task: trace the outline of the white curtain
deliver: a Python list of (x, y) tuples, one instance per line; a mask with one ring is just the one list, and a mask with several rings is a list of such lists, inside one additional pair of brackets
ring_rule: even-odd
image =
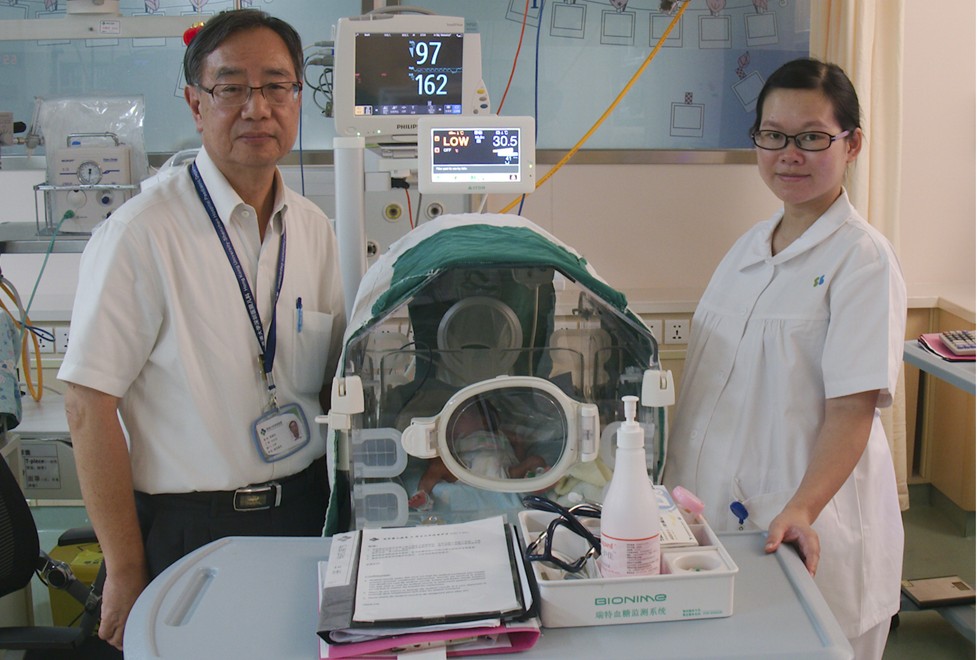
[[(846, 182), (850, 199), (861, 214), (890, 240), (897, 250), (899, 242), (899, 197), (901, 152), (902, 74), (904, 19), (904, 0), (812, 0), (810, 46), (811, 56), (840, 65), (855, 85), (863, 110), (862, 124), (865, 136), (864, 148)], [(903, 510), (908, 508), (904, 373), (899, 375), (894, 405), (882, 411), (882, 420), (891, 445), (900, 500)]]

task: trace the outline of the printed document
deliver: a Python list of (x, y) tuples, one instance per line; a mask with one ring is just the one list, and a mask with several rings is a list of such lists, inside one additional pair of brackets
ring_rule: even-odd
[[(501, 628), (527, 615), (534, 604), (529, 579), (522, 555), (522, 545), (514, 528), (501, 515), (465, 523), (385, 529), (366, 529), (335, 535), (331, 543), (329, 560), (318, 567), (321, 598), (318, 634), (330, 644), (349, 644), (412, 634), (439, 634), (446, 638), (464, 637), (470, 631)], [(536, 624), (530, 623), (510, 635), (536, 631)]]
[(519, 600), (509, 538), (503, 517), (495, 517), (461, 524), (420, 526), (408, 528), (363, 530), (362, 534), (353, 619), (357, 622), (381, 622), (390, 620), (435, 619), (482, 613), (498, 615), (524, 609)]

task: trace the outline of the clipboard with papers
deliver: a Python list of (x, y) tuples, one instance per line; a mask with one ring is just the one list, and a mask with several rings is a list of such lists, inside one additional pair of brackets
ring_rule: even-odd
[(458, 524), (360, 530), (334, 535), (328, 560), (319, 563), (320, 613), (317, 632), (322, 640), (321, 657), (337, 658), (380, 653), (396, 653), (432, 645), (447, 646), (447, 655), (513, 652), (531, 647), (539, 637), (539, 624), (535, 618), (535, 602), (518, 532), (500, 516)]

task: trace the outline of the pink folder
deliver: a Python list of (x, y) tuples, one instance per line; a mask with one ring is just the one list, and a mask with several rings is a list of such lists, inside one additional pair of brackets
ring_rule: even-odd
[(971, 362), (976, 360), (976, 355), (969, 355), (961, 356), (954, 353), (946, 346), (940, 337), (940, 333), (924, 333), (918, 338), (919, 344), (928, 351), (949, 362)]
[(501, 626), (457, 629), (401, 635), (348, 644), (333, 645), (320, 641), (320, 660), (369, 656), (373, 658), (395, 658), (399, 652), (432, 646), (447, 645), (447, 657), (463, 655), (484, 655), (519, 652), (531, 648), (540, 636), (540, 624), (535, 618), (527, 621), (505, 623)]

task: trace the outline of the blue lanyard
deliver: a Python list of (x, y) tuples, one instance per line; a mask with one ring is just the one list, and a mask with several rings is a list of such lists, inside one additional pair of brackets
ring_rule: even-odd
[(226, 228), (220, 219), (211, 197), (204, 183), (196, 163), (191, 163), (189, 170), (195, 188), (217, 234), (239, 285), (243, 301), (260, 348), (259, 356), (270, 397), (271, 407), (278, 407), (276, 398), (275, 385), (272, 373), (276, 350), (276, 308), (283, 283), (286, 245), (286, 232), (283, 224), (278, 259), (276, 283), (272, 308), (272, 317), (267, 338), (264, 332), (254, 296), (245, 273)]

